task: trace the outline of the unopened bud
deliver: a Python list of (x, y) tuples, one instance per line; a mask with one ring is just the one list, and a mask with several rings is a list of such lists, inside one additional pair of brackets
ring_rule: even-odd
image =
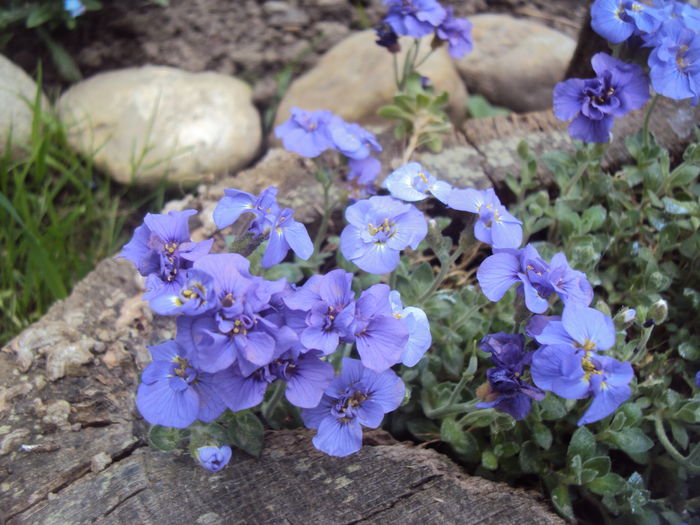
[(655, 325), (660, 325), (667, 319), (668, 315), (668, 306), (667, 302), (663, 299), (658, 299), (651, 307), (649, 311), (649, 319), (653, 320)]
[(627, 307), (623, 307), (615, 316), (613, 320), (617, 331), (625, 330), (633, 323), (636, 318), (636, 310)]

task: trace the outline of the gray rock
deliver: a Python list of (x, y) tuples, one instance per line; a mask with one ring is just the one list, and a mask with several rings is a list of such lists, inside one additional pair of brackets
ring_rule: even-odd
[(251, 102), (251, 91), (248, 85), (235, 78), (213, 72), (191, 73), (169, 67), (148, 66), (103, 73), (75, 85), (62, 96), (57, 105), (60, 118), (69, 127), (69, 143), (85, 156), (93, 156), (96, 164), (120, 183), (155, 184), (165, 176), (170, 184), (191, 184), (201, 181), (205, 175), (218, 175), (243, 167), (254, 157), (260, 146), (261, 136), (260, 117)]
[[(316, 66), (293, 82), (280, 104), (276, 118), (276, 125), (288, 119), (290, 107), (297, 106), (306, 110), (327, 109), (349, 121), (367, 123), (376, 118), (376, 111), (380, 106), (390, 103), (396, 91), (393, 75), (392, 56), (388, 51), (375, 43), (376, 38), (373, 29), (354, 34), (343, 40), (323, 55)], [(463, 116), (468, 94), (446, 49), (442, 48), (435, 51), (419, 69), (422, 74), (430, 78), (438, 91), (447, 91), (450, 96), (449, 106), (453, 119), (458, 120)], [(399, 65), (403, 63), (404, 53), (411, 47), (411, 39), (403, 38), (401, 42), (402, 51), (398, 56)], [(421, 46), (422, 51), (429, 48), (431, 37), (424, 37)]]
[[(31, 138), (32, 121), (33, 115), (32, 108), (38, 89), (37, 85), (28, 74), (5, 57), (0, 54), (0, 155), (5, 154), (5, 147), (9, 138), (12, 144), (12, 156), (16, 158), (21, 156), (22, 152), (26, 150)], [(47, 98), (41, 93), (42, 107), (50, 108)]]
[(494, 103), (522, 112), (547, 109), (552, 105), (552, 90), (555, 84), (563, 79), (566, 69), (575, 49), (576, 42), (568, 36), (531, 20), (517, 19), (507, 15), (495, 14), (484, 14), (472, 16), (474, 47), (473, 51), (457, 61), (458, 70), (470, 90), (482, 94)]

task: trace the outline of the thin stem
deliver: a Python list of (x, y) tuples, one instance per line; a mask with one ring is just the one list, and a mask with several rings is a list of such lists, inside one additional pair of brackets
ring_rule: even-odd
[(647, 344), (650, 338), (651, 334), (653, 330), (653, 326), (643, 329), (642, 337), (638, 346), (638, 353), (629, 361), (633, 364), (640, 362), (644, 357), (647, 353)]
[(561, 196), (562, 198), (566, 198), (576, 185), (588, 168), (588, 162), (583, 162), (578, 168), (576, 172), (567, 185), (564, 189)]
[(432, 419), (436, 419), (456, 414), (467, 412), (474, 408), (476, 400), (450, 405), (445, 405), (436, 409), (426, 410), (425, 413), (426, 417)]
[(670, 456), (688, 470), (694, 473), (700, 473), (700, 467), (694, 465), (673, 446), (667, 436), (663, 424), (662, 413), (661, 409), (655, 413), (654, 419), (655, 421), (655, 430), (659, 441)]
[(401, 81), (399, 77), (398, 68), (398, 60), (397, 55), (396, 53), (392, 53), (393, 73), (396, 86), (397, 90), (401, 90)]
[(419, 61), (414, 65), (414, 70), (421, 66), (433, 53), (436, 50), (431, 48), (431, 50)]
[(643, 144), (645, 149), (648, 148), (650, 135), (649, 134), (649, 124), (651, 115), (660, 97), (660, 94), (655, 94), (650, 104), (645, 117), (643, 125)]
[(269, 421), (272, 414), (284, 395), (286, 386), (285, 382), (278, 380), (274, 390), (272, 396), (268, 402), (263, 405), (262, 414), (265, 419)]
[(440, 270), (429, 289), (420, 296), (416, 302), (417, 305), (422, 305), (426, 300), (430, 298), (444, 280), (446, 277), (451, 267), (459, 258), (463, 252), (463, 246), (459, 244), (450, 258), (445, 262), (441, 262)]

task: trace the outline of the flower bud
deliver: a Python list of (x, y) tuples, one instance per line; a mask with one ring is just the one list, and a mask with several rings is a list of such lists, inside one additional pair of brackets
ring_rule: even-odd
[(615, 316), (613, 320), (617, 331), (625, 330), (635, 321), (636, 317), (636, 310), (627, 307), (623, 307)]
[(652, 305), (649, 311), (649, 318), (653, 321), (655, 325), (660, 325), (667, 319), (668, 315), (668, 306), (667, 302), (663, 299), (659, 299)]
[(206, 469), (212, 472), (216, 472), (222, 469), (227, 465), (231, 458), (232, 454), (231, 448), (228, 446), (202, 446), (197, 449), (195, 455), (201, 466)]

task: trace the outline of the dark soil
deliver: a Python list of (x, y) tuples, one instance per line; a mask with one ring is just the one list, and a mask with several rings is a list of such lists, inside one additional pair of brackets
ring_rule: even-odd
[[(233, 0), (171, 0), (169, 7), (163, 8), (141, 0), (107, 0), (104, 9), (79, 18), (77, 30), (59, 29), (53, 35), (76, 61), (83, 75), (87, 77), (103, 71), (147, 64), (169, 65), (192, 71), (210, 70), (235, 75), (253, 85), (255, 102), (261, 108), (269, 107), (277, 92), (279, 74), (289, 67), (295, 76), (310, 68), (322, 53), (344, 38), (350, 31), (370, 27), (380, 21), (386, 10), (381, 0), (295, 0), (279, 1)], [(496, 12), (531, 18), (575, 37), (584, 18), (588, 2), (577, 0), (443, 0), (444, 5), (453, 5), (457, 16), (468, 16), (476, 13)], [(68, 85), (57, 73), (46, 49), (31, 31), (14, 36), (4, 53), (28, 72), (33, 72), (41, 60), (45, 90), (53, 95)]]

